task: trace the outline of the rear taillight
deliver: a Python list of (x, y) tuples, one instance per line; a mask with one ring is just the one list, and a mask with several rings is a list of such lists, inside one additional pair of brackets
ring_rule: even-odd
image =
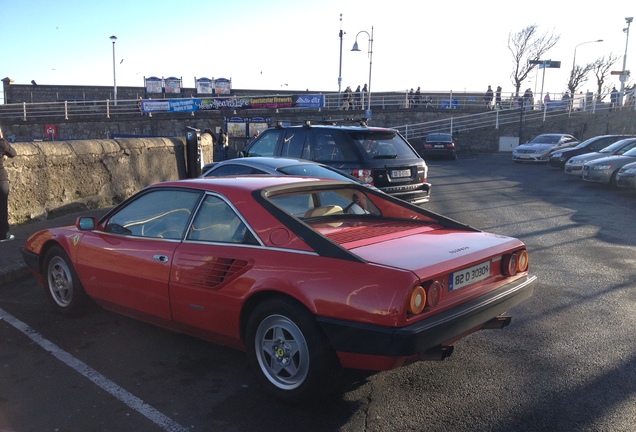
[(523, 272), (527, 271), (528, 270), (529, 262), (529, 256), (527, 250), (523, 250), (519, 251), (516, 253), (518, 258), (518, 271)]
[(506, 276), (512, 276), (516, 274), (518, 269), (518, 258), (515, 252), (511, 254), (504, 255), (502, 261), (501, 260), (502, 266), (502, 273)]
[(351, 171), (351, 175), (368, 184), (372, 185), (375, 183), (374, 182), (371, 169), (352, 169)]
[(415, 285), (411, 290), (408, 305), (408, 310), (409, 314), (414, 315), (420, 314), (426, 309), (434, 308), (439, 302), (441, 296), (442, 288), (441, 282), (437, 280), (432, 280), (434, 281), (427, 282), (420, 285)]
[(518, 251), (514, 253), (504, 255), (501, 261), (502, 269), (502, 273), (506, 276), (512, 276), (519, 272), (524, 272), (528, 270), (529, 262), (529, 256), (527, 250), (523, 249)]
[(408, 307), (408, 313), (415, 315), (421, 313), (424, 309), (426, 305), (427, 299), (426, 292), (422, 286), (417, 285), (412, 288), (411, 293), (409, 300)]

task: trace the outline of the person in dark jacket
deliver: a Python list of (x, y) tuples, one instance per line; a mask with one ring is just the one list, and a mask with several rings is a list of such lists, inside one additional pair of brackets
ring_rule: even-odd
[(14, 239), (13, 235), (9, 233), (8, 212), (8, 198), (10, 187), (7, 170), (4, 167), (5, 156), (12, 158), (17, 154), (15, 150), (8, 141), (4, 139), (1, 128), (0, 130), (0, 242), (8, 241)]

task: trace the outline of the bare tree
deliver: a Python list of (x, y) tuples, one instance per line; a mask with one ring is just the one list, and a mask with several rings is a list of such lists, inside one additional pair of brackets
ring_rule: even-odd
[(561, 35), (549, 34), (537, 34), (538, 25), (534, 24), (529, 26), (517, 33), (510, 33), (508, 40), (508, 47), (512, 54), (514, 66), (511, 76), (512, 82), (516, 90), (516, 96), (519, 96), (519, 92), (523, 82), (536, 66), (528, 62), (540, 60), (543, 55), (559, 41)]
[(597, 101), (602, 101), (606, 95), (610, 92), (609, 86), (604, 86), (605, 82), (609, 75), (610, 69), (619, 61), (620, 57), (611, 53), (608, 58), (602, 57), (596, 60), (591, 66), (591, 70), (595, 74), (597, 83)]
[(588, 77), (589, 73), (594, 67), (595, 63), (591, 63), (582, 67), (578, 65), (575, 65), (572, 70), (567, 85), (568, 90), (569, 90), (571, 95), (574, 95), (579, 88), (586, 82), (588, 81)]

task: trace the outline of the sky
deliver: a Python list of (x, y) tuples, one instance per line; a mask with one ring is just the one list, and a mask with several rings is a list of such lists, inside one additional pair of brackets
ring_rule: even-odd
[[(371, 70), (371, 91), (400, 91), (421, 86), (422, 91), (478, 92), (501, 85), (505, 94), (514, 90), (511, 76), (514, 64), (508, 45), (509, 36), (535, 24), (540, 34), (556, 34), (561, 40), (543, 57), (561, 61), (561, 68), (541, 70), (524, 81), (522, 88), (560, 93), (565, 90), (576, 50), (576, 63), (582, 65), (611, 54), (620, 58), (613, 70), (621, 70), (626, 47), (626, 17), (636, 16), (636, 1), (616, 0), (579, 6), (571, 2), (536, 0), (527, 2), (456, 0), (452, 1), (408, 0), (319, 0), (270, 0), (266, 2), (253, 0), (90, 0), (0, 0), (1, 27), (4, 40), (0, 47), (0, 78), (9, 77), (17, 84), (82, 85), (113, 86), (114, 77), (118, 86), (144, 86), (144, 77), (181, 77), (184, 87), (194, 87), (195, 78), (229, 78), (233, 88), (248, 89), (338, 91), (339, 68), (342, 63), (342, 89), (367, 84)], [(626, 68), (636, 70), (636, 25), (630, 28)], [(593, 78), (581, 87), (582, 91), (597, 89)], [(610, 83), (620, 87), (618, 77), (612, 75)], [(350, 51), (357, 38), (360, 52)], [(113, 62), (112, 35), (117, 37)], [(341, 56), (339, 31), (344, 31)], [(372, 59), (368, 54), (373, 31)]]

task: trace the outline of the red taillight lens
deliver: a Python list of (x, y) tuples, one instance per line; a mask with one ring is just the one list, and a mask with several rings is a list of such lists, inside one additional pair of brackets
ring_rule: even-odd
[(413, 287), (409, 300), (408, 309), (409, 313), (414, 314), (418, 314), (422, 312), (426, 305), (427, 299), (426, 292), (423, 287), (418, 285)]
[(374, 181), (373, 179), (372, 172), (370, 169), (352, 169), (351, 171), (351, 175), (366, 183), (373, 185)]
[(506, 276), (512, 276), (516, 274), (518, 269), (518, 258), (516, 253), (511, 253), (513, 254), (508, 254), (503, 256), (502, 263), (502, 273)]
[(427, 296), (427, 305), (432, 308), (438, 304), (440, 298), (441, 292), (441, 285), (439, 281), (433, 281), (426, 290)]

